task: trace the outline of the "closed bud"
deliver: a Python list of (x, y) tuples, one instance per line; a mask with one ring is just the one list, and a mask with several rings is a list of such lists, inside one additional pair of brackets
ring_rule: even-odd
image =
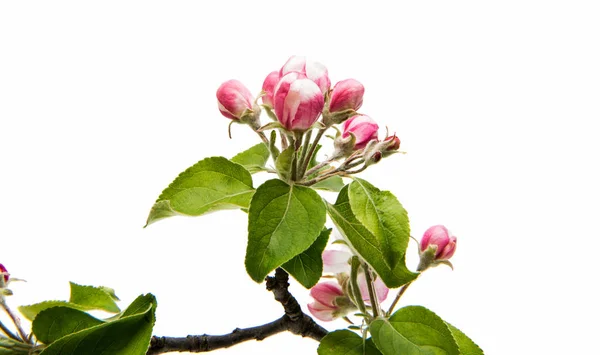
[(365, 115), (355, 115), (344, 122), (342, 128), (343, 129), (342, 136), (344, 138), (348, 137), (352, 132), (356, 138), (356, 142), (354, 148), (356, 150), (365, 148), (370, 141), (377, 140), (379, 127), (373, 119)]
[(445, 264), (452, 266), (448, 260), (454, 255), (456, 248), (457, 238), (451, 234), (445, 226), (441, 225), (435, 225), (426, 230), (420, 243), (420, 249), (421, 261), (418, 268), (419, 271), (425, 270), (428, 266), (435, 266), (439, 264)]
[(296, 72), (303, 74), (309, 79), (316, 83), (323, 94), (330, 90), (330, 81), (327, 69), (323, 64), (306, 59), (304, 56), (291, 56), (280, 70), (279, 73), (280, 78), (283, 78), (287, 73)]
[(242, 83), (237, 80), (230, 80), (223, 83), (218, 89), (216, 94), (218, 102), (218, 107), (223, 116), (236, 121), (241, 119), (247, 112), (252, 110), (254, 99), (253, 95), (250, 92)]
[(262, 100), (263, 104), (273, 107), (273, 97), (275, 88), (280, 78), (278, 71), (273, 71), (266, 77), (263, 83), (262, 88), (265, 94), (262, 96)]
[(318, 319), (324, 321), (331, 321), (337, 318), (344, 316), (349, 310), (355, 307), (345, 295), (341, 287), (337, 283), (331, 282), (323, 282), (314, 286), (310, 291), (310, 295), (315, 301), (307, 305), (311, 314)]
[(316, 122), (324, 107), (324, 97), (318, 86), (304, 75), (296, 72), (292, 72), (282, 77), (275, 89), (274, 94), (273, 101), (275, 113), (279, 122), (289, 131), (306, 131)]
[(0, 263), (0, 276), (1, 274), (3, 281), (4, 279), (4, 284), (7, 284), (9, 280), (10, 276), (10, 275), (7, 270), (2, 263), (1, 265)]
[(400, 140), (395, 134), (392, 136), (387, 137), (384, 141), (385, 145), (384, 147), (387, 152), (399, 150), (400, 146)]
[(329, 112), (333, 113), (348, 110), (352, 110), (357, 111), (362, 106), (364, 91), (364, 87), (361, 83), (354, 79), (347, 79), (337, 83), (331, 92), (329, 108)]

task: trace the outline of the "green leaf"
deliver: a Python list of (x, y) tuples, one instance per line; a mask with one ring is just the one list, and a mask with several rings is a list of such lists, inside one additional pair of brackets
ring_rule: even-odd
[(82, 311), (63, 306), (50, 308), (40, 312), (35, 318), (32, 324), (32, 330), (38, 340), (45, 344), (49, 344), (67, 335), (98, 325), (103, 324), (103, 322)]
[(400, 286), (415, 279), (418, 274), (410, 271), (405, 264), (405, 255), (403, 254), (397, 264), (393, 269), (385, 262), (384, 257), (385, 253), (377, 238), (356, 218), (350, 206), (348, 195), (348, 186), (345, 186), (339, 193), (335, 205), (327, 203), (327, 212), (334, 223), (351, 248), (367, 262), (377, 273), (388, 287), (393, 288)]
[(371, 333), (373, 341), (381, 352), (385, 355), (394, 355), (398, 354), (407, 355), (420, 355), (424, 354), (433, 355), (460, 355), (458, 347), (450, 330), (444, 321), (438, 316), (426, 308), (421, 306), (408, 306), (399, 310), (392, 315), (389, 320), (380, 318), (372, 322), (369, 329)]
[(327, 244), (331, 229), (323, 229), (317, 239), (309, 248), (282, 265), (283, 268), (305, 287), (308, 289), (315, 285), (319, 280), (322, 275), (323, 269), (323, 265), (322, 254)]
[(237, 163), (243, 166), (252, 174), (264, 170), (264, 169), (269, 157), (269, 150), (264, 143), (260, 143), (238, 154), (229, 160), (233, 161), (231, 162)]
[(322, 200), (316, 192), (310, 188), (287, 184), (277, 178), (266, 182), (257, 189), (249, 207), (248, 242), (245, 262), (247, 271), (253, 280), (257, 282), (262, 282), (268, 273), (294, 257), (309, 248), (320, 234), (325, 222), (325, 207)]
[(251, 175), (243, 166), (221, 157), (211, 157), (200, 161), (180, 174), (161, 194), (149, 213), (146, 226), (161, 219), (176, 215), (198, 216), (213, 211), (226, 209), (247, 208), (254, 192)]
[(293, 146), (290, 146), (281, 152), (276, 160), (275, 165), (277, 172), (281, 179), (287, 181), (290, 179), (294, 153), (295, 151)]
[(339, 176), (332, 176), (311, 186), (312, 188), (327, 191), (338, 192), (344, 187), (344, 183), (343, 179)]
[(484, 355), (483, 350), (461, 331), (457, 328), (450, 324), (446, 322), (446, 324), (450, 330), (459, 348), (460, 355)]
[(148, 295), (138, 297), (146, 301), (146, 306), (143, 310), (137, 309), (129, 315), (112, 322), (100, 324), (65, 336), (55, 341), (44, 350), (40, 355), (77, 355), (84, 354), (88, 355), (111, 354), (142, 355), (146, 354), (149, 345), (153, 327), (155, 320), (155, 314), (156, 302), (154, 296)]
[(30, 305), (20, 306), (18, 308), (19, 312), (28, 320), (33, 321), (38, 314), (42, 311), (54, 307), (68, 307), (73, 309), (84, 310), (89, 310), (88, 308), (74, 304), (64, 301), (46, 301)]
[(120, 310), (115, 301), (114, 291), (115, 290), (97, 287), (80, 285), (70, 282), (71, 289), (71, 293), (69, 302), (73, 304), (79, 305), (88, 309), (94, 309), (101, 310), (113, 313), (118, 313)]
[(385, 261), (390, 268), (394, 268), (400, 261), (403, 261), (410, 238), (410, 230), (407, 212), (392, 193), (388, 191), (381, 191), (363, 179), (356, 178), (349, 186), (348, 195), (351, 208), (357, 220), (361, 222), (372, 234), (376, 238), (377, 244), (382, 252)]
[(319, 355), (377, 355), (382, 353), (373, 345), (371, 340), (364, 341), (362, 337), (351, 331), (343, 329), (345, 330), (338, 330), (328, 333), (321, 341), (317, 350)]

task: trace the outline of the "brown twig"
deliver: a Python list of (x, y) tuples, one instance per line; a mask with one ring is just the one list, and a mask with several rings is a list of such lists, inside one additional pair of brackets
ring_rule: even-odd
[(298, 335), (319, 341), (329, 332), (320, 326), (309, 316), (303, 313), (299, 304), (288, 289), (289, 276), (283, 269), (278, 268), (273, 276), (266, 277), (266, 288), (273, 293), (275, 300), (282, 304), (285, 314), (280, 318), (269, 323), (254, 327), (241, 329), (237, 328), (227, 335), (189, 335), (185, 337), (165, 337), (153, 336), (147, 354), (151, 355), (169, 352), (189, 352), (193, 353), (206, 352), (218, 349), (230, 347), (245, 341), (252, 340), (260, 341), (270, 336), (287, 330)]

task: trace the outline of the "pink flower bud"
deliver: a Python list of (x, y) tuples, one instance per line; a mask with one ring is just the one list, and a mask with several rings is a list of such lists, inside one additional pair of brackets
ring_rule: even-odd
[(279, 121), (287, 130), (294, 131), (305, 131), (315, 123), (322, 111), (324, 106), (324, 97), (317, 85), (312, 81), (306, 78), (302, 73), (293, 72), (283, 76), (275, 88), (273, 100), (275, 113)]
[(280, 79), (279, 72), (277, 71), (273, 71), (266, 77), (263, 83), (262, 90), (266, 93), (262, 98), (263, 104), (273, 107), (273, 97), (276, 86)]
[(0, 273), (4, 279), (4, 282), (7, 283), (8, 283), (9, 279), (9, 275), (10, 275), (7, 270), (3, 265), (4, 264), (0, 264)]
[(315, 301), (307, 306), (309, 310), (317, 319), (324, 321), (330, 321), (341, 315), (339, 312), (343, 310), (336, 304), (336, 298), (344, 296), (343, 290), (337, 283), (331, 282), (324, 282), (316, 285), (310, 290), (310, 294)]
[[(359, 273), (357, 279), (358, 285), (360, 290), (361, 296), (363, 300), (367, 305), (371, 305), (369, 292), (367, 283), (366, 278), (364, 273)], [(374, 286), (375, 292), (380, 303), (384, 301), (387, 297), (389, 290), (387, 287), (379, 277), (374, 281)]]
[(435, 260), (438, 261), (447, 260), (451, 258), (455, 252), (456, 246), (457, 238), (451, 234), (445, 226), (441, 225), (435, 225), (426, 230), (421, 240), (420, 247), (422, 253), (431, 246), (435, 245), (437, 247), (435, 255)]
[(323, 94), (324, 94), (330, 89), (330, 81), (327, 69), (323, 64), (308, 60), (302, 56), (291, 56), (280, 70), (279, 73), (281, 78), (291, 72), (297, 72), (305, 75), (309, 79), (317, 84)]
[(350, 118), (344, 122), (342, 127), (343, 131), (342, 137), (344, 138), (348, 137), (351, 131), (355, 135), (356, 141), (354, 149), (356, 150), (364, 148), (371, 140), (377, 140), (378, 136), (378, 130), (379, 126), (377, 124), (373, 119), (368, 116), (364, 115), (357, 115)]
[(322, 255), (323, 263), (323, 272), (328, 273), (350, 273), (351, 269), (349, 262), (349, 259), (353, 256), (349, 252), (340, 250), (325, 250)]
[(334, 87), (331, 94), (330, 105), (329, 111), (332, 113), (347, 110), (357, 110), (362, 106), (364, 91), (364, 87), (361, 83), (354, 79), (347, 79), (337, 83)]
[(253, 95), (250, 92), (242, 83), (237, 80), (230, 80), (223, 83), (218, 89), (216, 94), (218, 102), (218, 107), (221, 113), (226, 117), (233, 120), (239, 120), (246, 110), (251, 110), (253, 105), (254, 99)]

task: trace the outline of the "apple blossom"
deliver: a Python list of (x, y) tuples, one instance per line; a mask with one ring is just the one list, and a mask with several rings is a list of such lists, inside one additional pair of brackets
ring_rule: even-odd
[(379, 127), (373, 119), (365, 115), (355, 115), (344, 122), (342, 127), (343, 131), (342, 136), (344, 138), (348, 137), (352, 132), (356, 138), (354, 149), (356, 150), (364, 148), (371, 140), (377, 140)]
[(291, 56), (278, 73), (282, 79), (287, 74), (293, 72), (297, 72), (305, 75), (309, 79), (316, 83), (324, 95), (329, 90), (330, 86), (330, 81), (327, 69), (323, 64), (306, 59), (304, 56)]
[(218, 89), (216, 95), (218, 102), (218, 107), (221, 113), (226, 117), (233, 120), (239, 120), (247, 110), (252, 110), (254, 99), (253, 95), (250, 92), (239, 80), (230, 80), (223, 83)]
[(425, 251), (430, 247), (436, 247), (435, 256), (435, 261), (449, 260), (452, 257), (456, 249), (457, 238), (451, 234), (445, 226), (441, 225), (436, 225), (427, 229), (424, 234), (420, 244), (421, 253)]
[(329, 107), (329, 111), (332, 113), (348, 110), (357, 110), (362, 106), (364, 91), (364, 87), (361, 83), (354, 79), (347, 79), (337, 83), (332, 90)]
[(279, 71), (274, 71), (267, 75), (264, 81), (262, 86), (262, 90), (266, 93), (262, 96), (262, 100), (263, 104), (273, 107), (273, 97), (275, 88), (280, 79)]
[(310, 291), (310, 295), (315, 301), (307, 306), (309, 310), (317, 319), (324, 321), (330, 321), (345, 314), (342, 306), (341, 308), (337, 303), (339, 298), (344, 298), (344, 293), (341, 287), (337, 283), (331, 282), (325, 282), (315, 285)]
[(283, 76), (275, 88), (273, 100), (274, 108), (278, 120), (288, 131), (305, 131), (311, 127), (317, 120), (323, 109), (324, 103), (324, 99), (323, 95), (316, 84), (301, 73), (293, 72)]

